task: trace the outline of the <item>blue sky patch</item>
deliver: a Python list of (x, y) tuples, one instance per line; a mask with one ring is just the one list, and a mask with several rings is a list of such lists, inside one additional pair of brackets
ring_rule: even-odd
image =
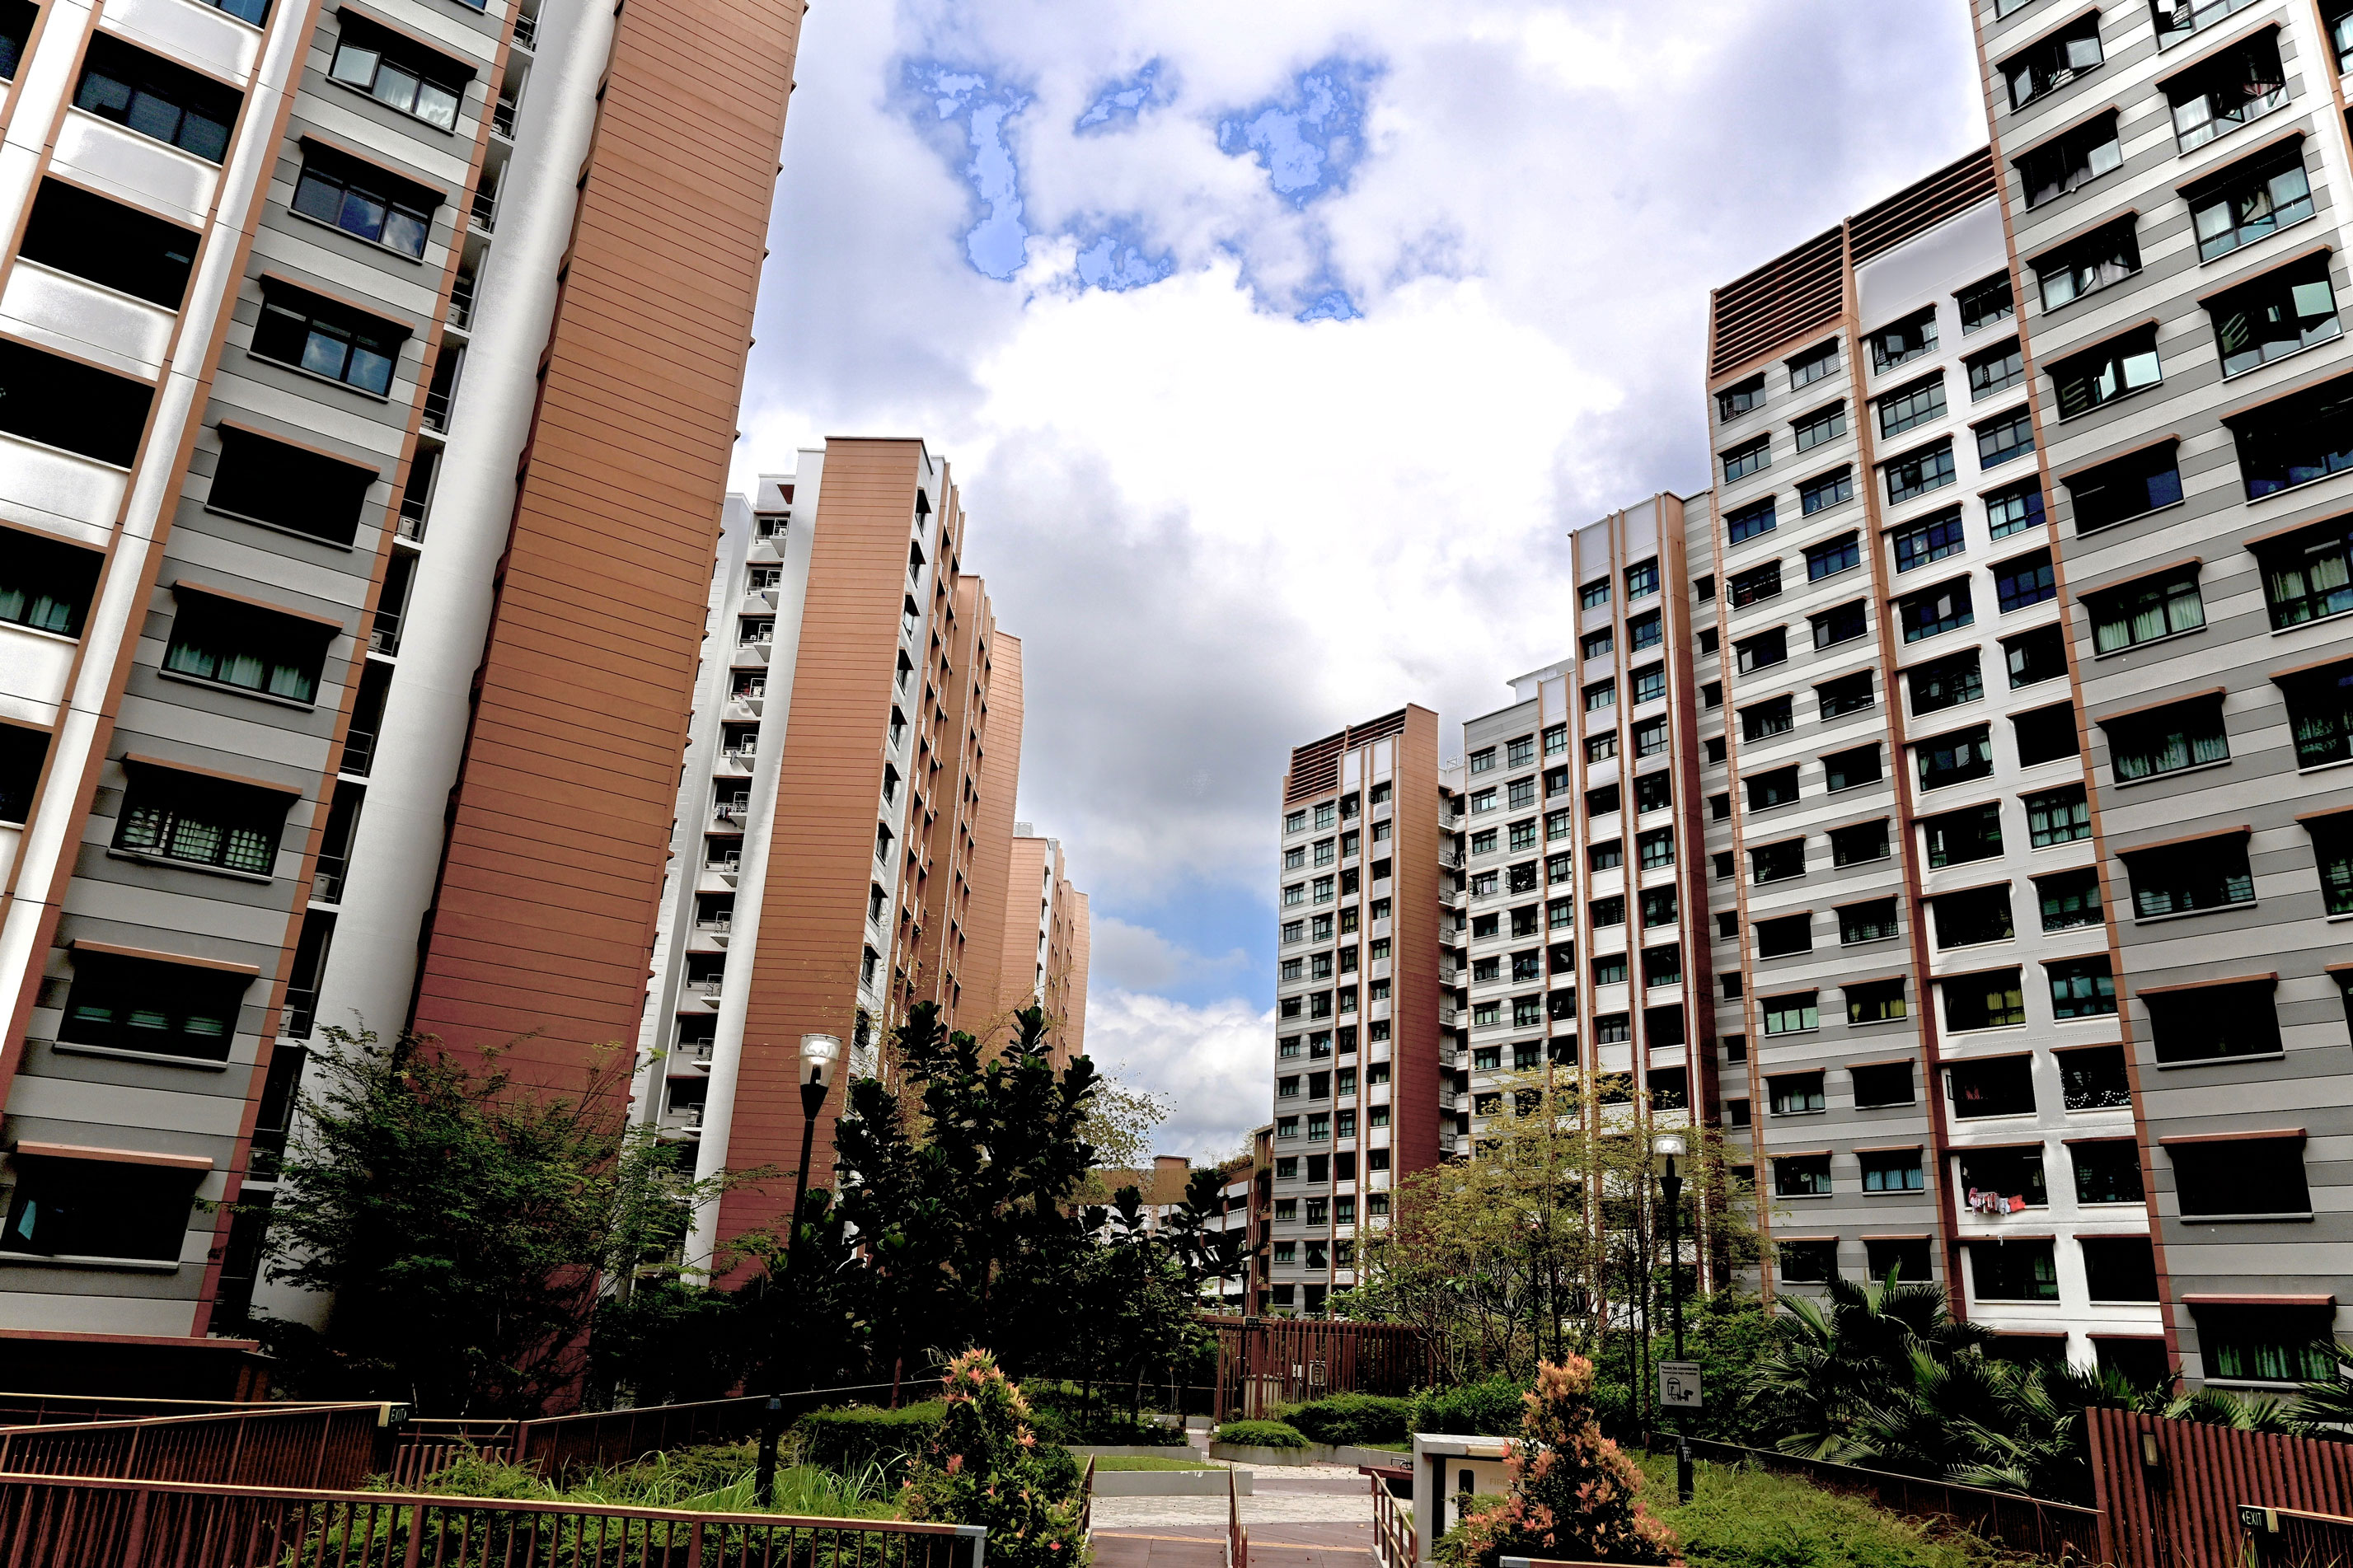
[(965, 237), (968, 261), (977, 272), (998, 280), (1011, 279), (1025, 263), (1027, 237), (1018, 164), (1008, 138), (1008, 123), (1031, 102), (1029, 95), (1000, 85), (984, 72), (923, 60), (908, 66), (908, 79), (916, 89), (927, 96), (938, 121), (960, 125), (970, 157), (958, 172), (975, 198), (978, 217)]
[(1303, 206), (1323, 193), (1342, 188), (1363, 153), (1362, 122), (1368, 89), (1379, 73), (1377, 67), (1333, 57), (1297, 74), (1287, 90), (1219, 121), (1219, 148), (1230, 156), (1252, 155), (1266, 173), (1271, 189), (1296, 206)]
[(1160, 59), (1155, 58), (1130, 77), (1106, 83), (1073, 124), (1074, 133), (1103, 132), (1124, 124), (1133, 124), (1145, 108), (1167, 100)]
[(1119, 292), (1144, 287), (1168, 277), (1175, 269), (1174, 257), (1166, 254), (1155, 255), (1146, 250), (1144, 236), (1133, 224), (1119, 222), (1090, 234), (1081, 231), (1075, 268), (1082, 286)]
[(1295, 319), (1302, 323), (1322, 321), (1348, 321), (1359, 318), (1362, 314), (1345, 290), (1335, 289), (1324, 293), (1298, 313)]

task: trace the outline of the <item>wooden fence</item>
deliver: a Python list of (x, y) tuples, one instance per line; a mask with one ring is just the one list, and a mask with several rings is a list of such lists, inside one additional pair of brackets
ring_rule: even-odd
[(2296, 1510), (2318, 1516), (2353, 1516), (2353, 1445), (2319, 1441), (2097, 1408), (2086, 1414), (2096, 1504), (2103, 1520), (2102, 1559), (2121, 1568), (2242, 1568), (2248, 1549), (2242, 1507)]
[(381, 1403), (330, 1405), (247, 1405), (216, 1413), (0, 1428), (0, 1473), (273, 1487), (344, 1488), (357, 1486), (380, 1468), (380, 1453), (399, 1407)]
[(0, 1568), (743, 1568), (784, 1563), (801, 1568), (984, 1568), (986, 1530), (979, 1526), (696, 1512), (514, 1500), (487, 1500), (88, 1478), (0, 1474)]
[(2245, 1518), (2253, 1568), (2337, 1568), (2353, 1559), (2353, 1518), (2285, 1510), (2256, 1510)]
[(1203, 1314), (1202, 1321), (1216, 1332), (1219, 1348), (1215, 1419), (1263, 1418), (1283, 1405), (1343, 1392), (1406, 1395), (1431, 1382), (1434, 1363), (1426, 1337), (1412, 1326), (1318, 1320), (1229, 1317)]

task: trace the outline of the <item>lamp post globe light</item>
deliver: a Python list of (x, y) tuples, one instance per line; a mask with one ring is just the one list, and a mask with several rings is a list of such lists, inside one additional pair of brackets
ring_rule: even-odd
[[(1680, 1262), (1679, 1211), (1683, 1179), (1675, 1162), (1688, 1153), (1687, 1141), (1681, 1133), (1668, 1132), (1653, 1136), (1652, 1151), (1665, 1161), (1661, 1184), (1666, 1212), (1666, 1237), (1671, 1318), (1674, 1359), (1680, 1363), (1685, 1357)], [(1692, 1453), (1686, 1434), (1677, 1434), (1677, 1478), (1679, 1502), (1689, 1503), (1693, 1495)]]

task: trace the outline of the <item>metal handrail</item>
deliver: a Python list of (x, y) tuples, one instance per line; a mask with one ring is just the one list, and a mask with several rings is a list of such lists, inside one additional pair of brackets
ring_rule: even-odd
[(1226, 1552), (1229, 1568), (1248, 1568), (1249, 1542), (1247, 1531), (1240, 1520), (1237, 1485), (1233, 1467), (1227, 1468), (1229, 1500), (1229, 1513)]
[(373, 1470), (379, 1437), (406, 1408), (385, 1402), (329, 1405), (250, 1406), (230, 1411), (0, 1428), (0, 1473), (132, 1480), (162, 1479), (222, 1484), (332, 1486), (356, 1484)]

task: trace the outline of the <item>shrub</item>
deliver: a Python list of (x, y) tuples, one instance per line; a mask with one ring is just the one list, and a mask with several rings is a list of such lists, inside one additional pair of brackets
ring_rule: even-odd
[(1072, 1383), (1032, 1379), (1021, 1386), (1029, 1406), (1032, 1428), (1040, 1439), (1065, 1444), (1182, 1447), (1187, 1443), (1183, 1430), (1160, 1424), (1147, 1413), (1132, 1419), (1126, 1405), (1120, 1403), (1116, 1391), (1098, 1388), (1090, 1412), (1084, 1390)]
[(944, 1378), (944, 1415), (914, 1463), (906, 1491), (909, 1518), (986, 1525), (991, 1568), (1064, 1568), (1086, 1563), (1090, 1553), (1074, 1492), (1077, 1477), (1067, 1452), (1050, 1447), (1041, 1456), (1022, 1395), (986, 1351), (973, 1350), (954, 1359)]
[(1411, 1398), (1345, 1393), (1291, 1407), (1282, 1412), (1281, 1418), (1313, 1442), (1333, 1446), (1401, 1441), (1407, 1436), (1415, 1403)]
[(1306, 1447), (1308, 1439), (1295, 1427), (1280, 1420), (1238, 1420), (1226, 1422), (1217, 1428), (1215, 1436), (1218, 1442), (1240, 1446), (1293, 1449)]
[(1676, 1537), (1638, 1500), (1642, 1476), (1632, 1459), (1599, 1432), (1593, 1411), (1593, 1363), (1571, 1352), (1559, 1363), (1542, 1363), (1518, 1436), (1505, 1458), (1512, 1491), (1501, 1503), (1473, 1511), (1440, 1542), (1440, 1559), (1451, 1568), (1495, 1568), (1504, 1554), (1594, 1563), (1662, 1563), (1672, 1561)]
[(1472, 1435), (1513, 1436), (1520, 1431), (1525, 1410), (1525, 1386), (1508, 1373), (1498, 1373), (1478, 1381), (1451, 1388), (1422, 1391), (1414, 1397), (1409, 1421), (1410, 1431)]
[(903, 1474), (910, 1458), (934, 1436), (948, 1407), (943, 1401), (933, 1400), (895, 1409), (871, 1406), (850, 1406), (813, 1412), (796, 1422), (791, 1431), (802, 1461), (843, 1473), (859, 1471), (869, 1465), (881, 1465), (895, 1479)]
[(1646, 1462), (1647, 1479), (1665, 1521), (1682, 1540), (1682, 1554), (1692, 1568), (1982, 1568), (1997, 1560), (1996, 1551), (1971, 1535), (1910, 1521), (1859, 1499), (1821, 1489), (1799, 1478), (1741, 1466), (1699, 1465), (1693, 1504), (1674, 1507), (1672, 1459), (1661, 1455)]

